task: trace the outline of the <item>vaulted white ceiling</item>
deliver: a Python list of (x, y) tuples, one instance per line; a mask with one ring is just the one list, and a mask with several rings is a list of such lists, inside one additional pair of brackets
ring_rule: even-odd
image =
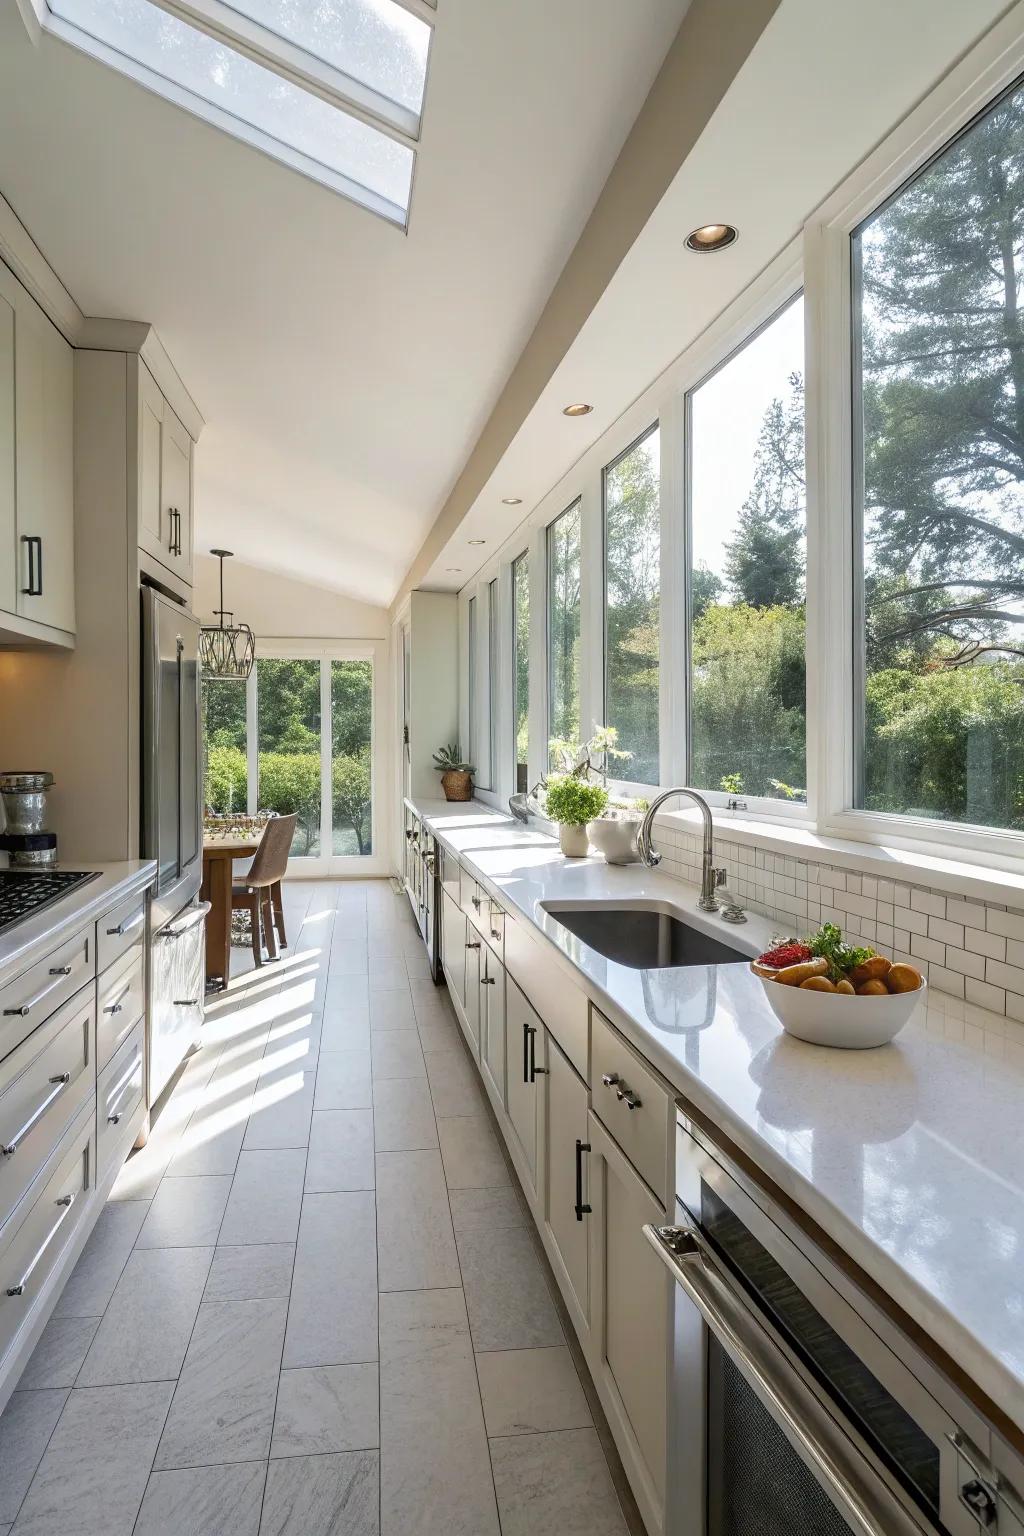
[(685, 0), (440, 0), (409, 232), (401, 231), (182, 111), (50, 36), (32, 45), (11, 2), (0, 6), (0, 188), (85, 313), (153, 323), (208, 423), (196, 457), (199, 547), (227, 544), (244, 558), (379, 604), (389, 602), (457, 478), (596, 200), (688, 6)]

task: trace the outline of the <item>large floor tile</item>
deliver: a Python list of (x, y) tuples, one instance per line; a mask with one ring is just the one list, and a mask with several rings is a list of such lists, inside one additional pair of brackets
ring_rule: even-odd
[(487, 1432), (490, 1437), (590, 1427), (593, 1421), (574, 1363), (566, 1346), (539, 1349), (518, 1349), (505, 1352), (482, 1352), (476, 1358)]
[[(486, 1095), (476, 1067), (469, 1059), (459, 1033), (453, 1049), (440, 1051), (425, 1051), (426, 1069), (436, 1116), (440, 1119), (458, 1117), (486, 1116)], [(451, 1027), (457, 1031), (458, 1025)]]
[(279, 1386), (271, 1450), (271, 1458), (308, 1455), (373, 1448), (379, 1446), (379, 1378), (377, 1364), (365, 1363), (282, 1370)]
[(374, 1032), (372, 1036), (372, 1068), (375, 1081), (388, 1078), (425, 1078), (426, 1073), (423, 1055), (416, 1029)]
[(503, 1536), (626, 1536), (627, 1529), (618, 1504), (608, 1468), (595, 1429), (585, 1428), (547, 1434), (516, 1436), (491, 1441), (491, 1454)]
[(336, 1051), (321, 1049), (318, 1067), (314, 1103), (315, 1110), (367, 1109), (372, 1107), (372, 1100), (369, 1050), (364, 1047)]
[(17, 1383), (21, 1390), (49, 1389), (73, 1386), (100, 1322), (100, 1318), (50, 1317)]
[(374, 956), (369, 959), (369, 987), (370, 993), (396, 992), (408, 995), (409, 979), (403, 960)]
[(240, 1302), (203, 1302), (156, 1456), (157, 1469), (265, 1459), (269, 1452), (287, 1307), (284, 1299)]
[(376, 1451), (360, 1451), (344, 1454), (301, 1457), (272, 1461), (269, 1468), (259, 1536), (377, 1536), (379, 1529), (379, 1458)]
[(88, 1353), (76, 1384), (83, 1386), (175, 1379), (181, 1369), (213, 1256), (213, 1247), (138, 1250), (130, 1257)]
[(369, 1009), (370, 1024), (372, 1031), (389, 1031), (399, 1029), (415, 1029), (416, 1021), (411, 998), (407, 989), (403, 991), (371, 991)]
[(309, 1193), (373, 1189), (375, 1181), (374, 1158), (374, 1119), (372, 1110), (315, 1111), (312, 1118), (305, 1178), (305, 1190)]
[(441, 1159), (437, 1150), (378, 1153), (376, 1159), (379, 1283), (381, 1291), (418, 1290), (459, 1285), (461, 1280)]
[(350, 1010), (337, 1011), (324, 1015), (321, 1027), (320, 1048), (322, 1052), (363, 1051), (369, 1053), (371, 1034), (368, 1007), (359, 1003)]
[(301, 1065), (288, 1062), (277, 1066), (259, 1078), (243, 1141), (243, 1149), (304, 1148), (308, 1143), (316, 1077), (316, 1067), (303, 1070)]
[(232, 1183), (231, 1175), (166, 1179), (162, 1182), (152, 1203), (136, 1245), (137, 1249), (156, 1248), (213, 1246), (216, 1242)]
[(450, 1190), (449, 1197), (454, 1229), (457, 1238), (464, 1233), (479, 1232), (491, 1232), (510, 1227), (526, 1227), (528, 1218), (517, 1189), (511, 1185), (499, 1188), (468, 1189)]
[(150, 1477), (133, 1536), (258, 1536), (266, 1470), (264, 1462), (235, 1464), (154, 1472)]
[(447, 1183), (450, 1189), (499, 1187), (510, 1183), (510, 1175), (496, 1135), (488, 1118), (474, 1115), (465, 1115), (454, 1118), (439, 1119), (438, 1130)]
[(437, 1147), (438, 1141), (432, 1100), (427, 1082), (418, 1078), (387, 1078), (373, 1082), (373, 1112), (374, 1144), (377, 1152), (427, 1149)]
[(76, 1390), (69, 1396), (14, 1525), (18, 1536), (131, 1536), (173, 1388), (167, 1381)]
[(0, 1520), (13, 1521), (16, 1517), (69, 1395), (67, 1390), (14, 1391), (0, 1418)]
[(216, 1249), (203, 1296), (203, 1301), (234, 1301), (275, 1299), (289, 1296), (295, 1251), (293, 1244), (221, 1246)]
[(293, 1243), (297, 1234), (305, 1169), (305, 1149), (280, 1149), (245, 1151), (241, 1153), (220, 1231), (221, 1245)]
[(133, 1200), (108, 1201), (103, 1209), (54, 1310), (56, 1317), (100, 1317), (107, 1306), (145, 1220), (149, 1207), (148, 1202)]
[(295, 1262), (283, 1363), (287, 1367), (343, 1364), (373, 1361), (377, 1359), (377, 1268), (374, 1196), (372, 1192), (315, 1193), (304, 1197)]
[(499, 1527), (476, 1375), (461, 1290), (453, 1289), (389, 1294), (381, 1297), (381, 1536), (498, 1536)]
[[(461, 1052), (463, 1048), (457, 1021), (438, 1010), (432, 1012), (424, 1019), (418, 1021), (418, 1031), (422, 1049), (426, 1058), (433, 1054)], [(427, 1062), (428, 1076), (430, 1075), (430, 1064), (428, 1058)]]
[(461, 1234), (457, 1239), (462, 1275), (474, 1344), (477, 1350), (510, 1350), (563, 1344), (563, 1334), (530, 1233), (524, 1228), (506, 1228), (489, 1231), (479, 1229)]

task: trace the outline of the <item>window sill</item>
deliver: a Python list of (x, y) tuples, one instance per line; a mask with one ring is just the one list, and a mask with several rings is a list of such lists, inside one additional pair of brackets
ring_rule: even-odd
[[(787, 856), (869, 873), (879, 878), (926, 886), (961, 896), (973, 896), (981, 900), (1024, 910), (1024, 875), (965, 861), (956, 849), (939, 853), (833, 837), (817, 833), (812, 828), (766, 820), (713, 807), (713, 822), (717, 838), (730, 839)], [(655, 824), (699, 835), (702, 823), (698, 810), (674, 811), (658, 813)]]

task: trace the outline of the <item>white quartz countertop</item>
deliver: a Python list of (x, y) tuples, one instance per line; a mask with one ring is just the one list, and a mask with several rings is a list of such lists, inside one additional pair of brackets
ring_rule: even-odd
[(135, 860), (122, 862), (78, 864), (60, 863), (53, 867), (59, 870), (88, 869), (98, 877), (74, 886), (65, 896), (0, 932), (0, 986), (12, 979), (83, 925), (95, 919), (136, 892), (144, 891), (156, 877), (156, 860)]
[(892, 1045), (862, 1052), (821, 1049), (784, 1034), (746, 963), (640, 971), (609, 961), (559, 926), (545, 906), (567, 901), (652, 898), (667, 901), (728, 944), (756, 954), (770, 937), (770, 923), (754, 916), (739, 929), (695, 911), (696, 889), (641, 865), (612, 867), (599, 858), (565, 860), (553, 839), (477, 802), (460, 805), (429, 801), (415, 806), (434, 832), (515, 916), (530, 921), (577, 972), (576, 980), (676, 1089), (714, 1122), (786, 1192), (912, 1317), (1018, 1428), (1024, 1431), (1024, 1026), (933, 991)]

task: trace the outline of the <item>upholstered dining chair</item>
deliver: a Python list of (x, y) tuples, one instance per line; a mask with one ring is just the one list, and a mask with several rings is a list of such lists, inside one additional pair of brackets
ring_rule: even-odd
[(271, 818), (267, 823), (249, 870), (243, 878), (232, 885), (232, 910), (244, 909), (250, 912), (254, 960), (257, 967), (263, 964), (263, 940), (264, 936), (269, 960), (276, 960), (278, 956), (278, 938), (282, 949), (288, 946), (284, 924), (281, 882), (285, 873), (297, 816), (293, 814)]

